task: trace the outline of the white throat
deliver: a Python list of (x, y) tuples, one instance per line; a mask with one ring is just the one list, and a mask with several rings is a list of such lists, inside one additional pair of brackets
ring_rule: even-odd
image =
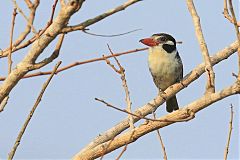
[(171, 53), (166, 52), (162, 47), (162, 45), (157, 45), (159, 46), (151, 47), (149, 48), (149, 52), (148, 61), (149, 67), (152, 73), (155, 74), (159, 74), (162, 70), (164, 67), (168, 68), (169, 72), (172, 72), (176, 64), (177, 66), (179, 62), (178, 61), (176, 58), (177, 50), (175, 50)]

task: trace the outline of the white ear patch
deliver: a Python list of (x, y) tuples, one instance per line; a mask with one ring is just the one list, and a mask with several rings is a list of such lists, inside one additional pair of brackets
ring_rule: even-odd
[(174, 45), (174, 42), (169, 40), (163, 44)]

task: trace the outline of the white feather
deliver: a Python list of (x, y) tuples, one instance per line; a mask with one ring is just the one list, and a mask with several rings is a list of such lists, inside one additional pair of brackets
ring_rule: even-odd
[(157, 84), (159, 89), (160, 87), (163, 91), (164, 90), (169, 86), (175, 83), (175, 81), (174, 77), (176, 77), (176, 66), (180, 65), (179, 64), (178, 60), (176, 58), (177, 50), (175, 50), (171, 53), (167, 53), (162, 47), (162, 45), (158, 45), (160, 46), (150, 47), (149, 50), (148, 62), (151, 73), (159, 79), (160, 83), (161, 84)]

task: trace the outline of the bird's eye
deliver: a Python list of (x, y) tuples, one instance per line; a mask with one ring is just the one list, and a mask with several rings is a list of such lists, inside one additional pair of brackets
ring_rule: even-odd
[(166, 37), (162, 37), (158, 38), (159, 41), (163, 41), (162, 42), (167, 40)]

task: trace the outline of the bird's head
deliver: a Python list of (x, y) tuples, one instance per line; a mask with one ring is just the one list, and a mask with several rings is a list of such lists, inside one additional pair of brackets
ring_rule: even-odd
[(176, 41), (171, 35), (164, 33), (157, 33), (159, 34), (154, 34), (149, 38), (145, 38), (140, 40), (140, 42), (150, 47), (154, 47), (158, 46), (161, 47), (168, 52), (168, 53), (173, 51), (176, 50)]
[(171, 35), (164, 33), (157, 33), (159, 34), (154, 34), (149, 38), (145, 38), (140, 40), (140, 42), (148, 46), (152, 47), (165, 44), (170, 45), (176, 46), (176, 41)]

